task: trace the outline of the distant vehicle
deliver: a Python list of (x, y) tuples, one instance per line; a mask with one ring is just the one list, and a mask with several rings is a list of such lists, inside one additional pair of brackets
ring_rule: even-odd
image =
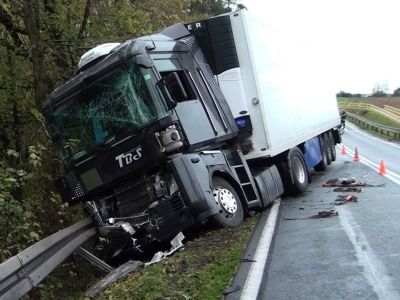
[(94, 48), (81, 58), (79, 74), (52, 92), (44, 108), (44, 112), (51, 135), (65, 166), (65, 175), (57, 180), (57, 186), (65, 202), (73, 203), (80, 202), (97, 223), (100, 233), (105, 236), (110, 244), (108, 258), (114, 258), (127, 249), (136, 249), (153, 242), (166, 240), (194, 225), (212, 220), (220, 226), (233, 227), (240, 225), (247, 210), (266, 208), (284, 193), (300, 193), (306, 191), (310, 176), (309, 169), (324, 170), (335, 158), (335, 144), (340, 142), (340, 121), (335, 95), (323, 94), (301, 94), (300, 86), (309, 87), (316, 82), (306, 76), (299, 77), (294, 87), (289, 81), (285, 86), (264, 81), (263, 70), (272, 66), (279, 67), (279, 61), (269, 59), (264, 43), (265, 33), (250, 31), (245, 20), (253, 18), (245, 9), (189, 24), (176, 24), (158, 33), (130, 40), (120, 44), (109, 44)]

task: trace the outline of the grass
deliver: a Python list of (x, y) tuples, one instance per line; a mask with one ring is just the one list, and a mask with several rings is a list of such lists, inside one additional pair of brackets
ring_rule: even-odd
[(243, 253), (257, 220), (257, 217), (250, 217), (237, 229), (214, 229), (205, 231), (185, 244), (184, 250), (179, 252), (167, 259), (131, 274), (123, 280), (111, 286), (102, 293), (97, 299), (111, 300), (116, 299), (126, 299), (163, 300), (172, 299), (176, 300), (183, 299), (200, 299), (208, 300), (221, 299), (224, 289), (229, 286), (242, 257)]
[[(397, 122), (375, 111), (357, 110), (354, 109), (349, 111), (377, 124), (390, 127), (396, 128), (400, 128), (400, 124)], [(394, 138), (392, 134), (390, 135), (375, 131), (365, 127), (363, 127), (365, 130), (374, 135), (386, 139), (391, 140)], [(344, 97), (338, 97), (337, 99), (339, 107), (342, 105), (348, 104), (352, 102), (363, 102), (358, 100)], [(378, 103), (371, 102), (375, 105)], [(355, 124), (360, 126), (357, 123)]]
[(362, 117), (368, 120), (384, 126), (399, 128), (400, 128), (400, 124), (388, 118), (377, 112), (373, 111), (369, 111), (362, 115)]

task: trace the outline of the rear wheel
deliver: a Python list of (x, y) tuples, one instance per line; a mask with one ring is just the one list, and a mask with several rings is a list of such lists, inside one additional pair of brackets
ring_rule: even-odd
[(327, 170), (328, 162), (328, 156), (326, 147), (325, 140), (322, 135), (318, 137), (320, 138), (319, 139), (320, 145), (322, 157), (321, 161), (314, 167), (315, 171), (323, 171)]
[(231, 228), (239, 226), (243, 221), (244, 215), (243, 208), (239, 197), (234, 188), (224, 179), (220, 177), (213, 177), (213, 195), (219, 209), (219, 213), (213, 216), (213, 220), (218, 226)]
[(323, 136), (325, 144), (327, 155), (327, 160), (329, 166), (332, 162), (332, 149), (331, 142), (327, 133), (324, 133)]
[(293, 180), (289, 185), (289, 189), (292, 194), (297, 194), (302, 193), (306, 191), (308, 186), (308, 173), (306, 165), (303, 155), (299, 148), (293, 148), (289, 154), (289, 160), (291, 176)]
[(333, 135), (331, 131), (329, 131), (328, 136), (330, 141), (331, 151), (331, 155), (332, 161), (335, 161), (336, 159), (336, 150), (335, 143)]

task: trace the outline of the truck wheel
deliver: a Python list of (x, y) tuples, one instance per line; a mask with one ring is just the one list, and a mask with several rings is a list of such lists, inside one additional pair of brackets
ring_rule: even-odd
[(332, 162), (332, 149), (331, 142), (327, 133), (324, 133), (323, 136), (324, 141), (326, 149), (327, 157), (327, 163), (329, 166)]
[(219, 208), (219, 212), (213, 216), (213, 219), (217, 225), (223, 227), (227, 228), (236, 227), (240, 225), (243, 221), (244, 215), (243, 208), (239, 197), (234, 188), (224, 179), (220, 177), (213, 177), (213, 195), (216, 202)]
[(290, 170), (293, 181), (289, 184), (288, 188), (289, 188), (291, 194), (297, 194), (302, 193), (306, 191), (308, 186), (308, 173), (306, 165), (303, 154), (300, 150), (295, 148), (296, 149), (292, 149), (289, 155)]
[(315, 171), (325, 171), (327, 170), (328, 162), (327, 151), (323, 136), (319, 136), (320, 147), (321, 149), (322, 159), (318, 164), (314, 166)]
[(336, 160), (336, 150), (335, 143), (333, 135), (331, 131), (329, 131), (328, 136), (330, 141), (331, 151), (331, 158), (332, 162)]

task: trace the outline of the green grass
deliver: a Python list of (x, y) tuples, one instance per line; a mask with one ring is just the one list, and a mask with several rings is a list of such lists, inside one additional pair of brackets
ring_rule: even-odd
[(400, 128), (400, 124), (388, 118), (377, 112), (373, 111), (369, 111), (362, 115), (362, 117), (368, 120), (384, 126), (399, 128)]
[(257, 220), (257, 217), (250, 217), (237, 229), (216, 229), (207, 231), (185, 244), (184, 250), (179, 252), (167, 259), (131, 274), (122, 281), (113, 285), (103, 292), (97, 299), (111, 300), (116, 299), (161, 299), (165, 300), (194, 299), (208, 300), (221, 299), (224, 290), (229, 284), (239, 264), (246, 246)]

